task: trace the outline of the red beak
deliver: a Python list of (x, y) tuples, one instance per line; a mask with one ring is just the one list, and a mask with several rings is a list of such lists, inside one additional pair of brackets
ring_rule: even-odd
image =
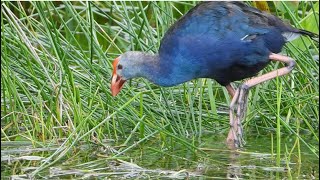
[(112, 96), (116, 96), (119, 93), (123, 86), (126, 80), (124, 80), (117, 74), (116, 69), (117, 71), (117, 66), (119, 61), (119, 57), (115, 59), (113, 63), (113, 71), (111, 83), (111, 90)]

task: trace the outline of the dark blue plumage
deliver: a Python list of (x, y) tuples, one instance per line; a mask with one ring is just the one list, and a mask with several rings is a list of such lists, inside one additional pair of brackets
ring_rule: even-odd
[[(124, 80), (139, 77), (143, 77), (161, 86), (172, 86), (197, 78), (210, 78), (214, 79), (222, 85), (226, 86), (231, 82), (254, 76), (270, 62), (269, 57), (270, 53), (276, 53), (280, 52), (283, 46), (290, 38), (301, 34), (303, 35), (314, 36), (311, 32), (297, 29), (285, 24), (278, 18), (272, 15), (248, 6), (241, 2), (219, 2), (201, 2), (171, 26), (162, 39), (158, 54), (153, 55), (140, 52), (127, 52), (121, 55), (114, 63), (114, 73), (120, 76)], [(121, 65), (121, 69), (116, 68), (119, 63)]]
[[(154, 55), (141, 52), (127, 52), (118, 57), (113, 63), (113, 73), (111, 85), (112, 96), (114, 96), (118, 94), (126, 80), (137, 77), (143, 77), (161, 86), (172, 86), (197, 78), (212, 78), (222, 85), (226, 87), (232, 99), (229, 112), (231, 129), (228, 134), (227, 141), (233, 147), (238, 147), (242, 145), (242, 131), (241, 120), (244, 116), (247, 99), (248, 89), (258, 84), (279, 76), (289, 74), (295, 65), (295, 61), (289, 57), (274, 53), (279, 53), (286, 42), (301, 35), (306, 35), (312, 38), (318, 38), (316, 34), (303, 30), (297, 29), (285, 24), (278, 18), (270, 14), (265, 13), (239, 2), (203, 2), (194, 7), (185, 15), (170, 27), (163, 38), (159, 49), (159, 53)], [(267, 65), (271, 61), (278, 61), (286, 64), (286, 66), (255, 78), (248, 80), (236, 90), (232, 87), (231, 82), (254, 76)]]
[[(279, 28), (286, 25), (282, 23), (277, 23), (282, 26), (272, 26), (269, 16), (262, 16), (260, 11), (247, 6), (241, 3), (237, 2), (232, 3), (228, 2), (205, 2), (199, 4), (178, 21), (169, 29), (163, 39), (159, 50), (160, 60), (163, 66), (172, 66), (164, 69), (166, 74), (173, 74), (173, 78), (178, 77), (181, 82), (187, 81), (194, 78), (212, 78), (224, 85), (236, 80), (240, 80), (254, 75), (267, 65), (270, 52), (280, 52), (285, 40), (281, 33), (288, 28)], [(166, 81), (161, 85), (166, 85)]]

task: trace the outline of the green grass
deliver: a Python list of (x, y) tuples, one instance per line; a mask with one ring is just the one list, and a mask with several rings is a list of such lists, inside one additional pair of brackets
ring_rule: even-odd
[[(172, 88), (163, 88), (156, 86), (141, 78), (132, 80), (126, 85), (117, 97), (112, 97), (110, 91), (110, 82), (113, 59), (126, 51), (135, 50), (156, 53), (162, 37), (168, 28), (180, 17), (196, 4), (196, 2), (32, 2), (1, 2), (1, 141), (30, 141), (36, 147), (45, 147), (63, 142), (56, 152), (46, 155), (50, 162), (42, 162), (40, 167), (34, 174), (70, 156), (79, 143), (94, 141), (99, 146), (104, 146), (103, 140), (110, 139), (124, 146), (113, 152), (110, 158), (129, 157), (132, 150), (147, 142), (154, 142), (160, 145), (159, 151), (164, 151), (165, 147), (170, 148), (174, 142), (191, 151), (200, 151), (201, 137), (206, 133), (227, 135), (229, 126), (228, 105), (230, 101), (227, 91), (213, 80), (207, 79), (195, 80)], [(244, 126), (246, 133), (276, 137), (277, 166), (280, 164), (280, 158), (288, 159), (293, 151), (300, 151), (300, 145), (306, 146), (315, 158), (319, 158), (319, 136), (318, 132), (319, 122), (319, 45), (309, 38), (304, 37), (289, 43), (282, 51), (296, 60), (297, 65), (291, 74), (262, 84), (250, 90), (248, 111)], [(293, 26), (315, 32), (319, 31), (319, 13), (318, 2), (302, 2), (298, 3), (269, 2), (271, 11), (283, 19), (287, 19)], [(286, 155), (280, 154), (280, 136), (290, 136), (295, 137), (293, 149), (286, 149)], [(260, 73), (264, 73), (279, 68), (282, 64), (273, 63)]]

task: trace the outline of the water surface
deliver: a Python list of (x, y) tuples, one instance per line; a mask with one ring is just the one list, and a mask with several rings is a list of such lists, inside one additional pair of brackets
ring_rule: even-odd
[[(76, 147), (67, 156), (51, 166), (39, 172), (35, 178), (58, 179), (68, 179), (72, 178), (93, 179), (102, 179), (106, 178), (115, 179), (141, 179), (235, 179), (285, 179), (289, 178), (298, 179), (319, 179), (319, 159), (307, 148), (300, 141), (300, 148), (294, 147), (296, 139), (287, 136), (282, 139), (280, 166), (276, 166), (276, 139), (271, 142), (271, 135), (259, 136), (253, 135), (246, 137), (246, 143), (245, 147), (237, 151), (229, 150), (224, 143), (225, 137), (224, 135), (205, 134), (201, 139), (194, 139), (194, 145), (201, 148), (196, 149), (177, 143), (174, 139), (168, 140), (167, 144), (160, 144), (156, 137), (129, 150), (115, 157), (114, 155), (126, 148), (119, 145), (111, 141), (106, 141), (104, 147), (88, 143), (83, 143)], [(53, 146), (49, 148), (34, 148), (29, 142), (14, 142), (10, 143), (2, 143), (1, 160), (1, 176), (5, 179), (29, 178), (27, 175), (39, 167), (42, 162), (58, 148), (58, 146)]]

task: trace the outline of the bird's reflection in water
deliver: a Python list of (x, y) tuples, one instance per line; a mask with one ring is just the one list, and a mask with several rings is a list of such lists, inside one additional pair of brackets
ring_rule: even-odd
[(226, 178), (229, 179), (237, 179), (242, 178), (242, 173), (240, 159), (240, 154), (239, 152), (235, 150), (236, 151), (230, 151), (229, 160), (229, 162), (227, 170), (227, 174)]

